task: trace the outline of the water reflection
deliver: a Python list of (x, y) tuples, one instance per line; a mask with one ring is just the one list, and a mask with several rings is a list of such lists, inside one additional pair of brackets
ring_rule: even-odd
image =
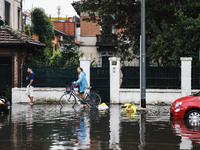
[(179, 149), (196, 149), (200, 148), (199, 141), (199, 127), (195, 127), (195, 128), (188, 126), (181, 122), (173, 121), (170, 122), (169, 113), (169, 106), (148, 106), (149, 110), (148, 113), (143, 113), (137, 112), (134, 117), (129, 117), (119, 105), (111, 105), (109, 110), (101, 112), (97, 109), (84, 108), (77, 106), (73, 109), (70, 105), (62, 108), (58, 105), (35, 105), (31, 107), (28, 105), (22, 105), (16, 104), (12, 106), (12, 111), (11, 115), (6, 115), (0, 116), (0, 149), (40, 149), (44, 150), (51, 149), (89, 149), (94, 150), (98, 149), (103, 150), (111, 149), (113, 150), (118, 149), (133, 150), (131, 149), (146, 150), (151, 149), (155, 150), (166, 149), (174, 150)]
[(180, 119), (182, 120), (171, 120), (171, 125), (173, 129), (175, 135), (179, 136), (181, 137), (180, 148), (181, 149), (186, 149), (191, 150), (193, 147), (193, 142), (196, 143), (200, 144), (200, 126), (198, 125), (194, 126), (194, 124), (193, 123), (188, 121), (189, 120), (184, 120)]

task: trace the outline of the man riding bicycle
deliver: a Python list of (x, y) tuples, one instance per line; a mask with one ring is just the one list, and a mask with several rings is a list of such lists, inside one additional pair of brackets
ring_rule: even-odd
[(77, 71), (79, 74), (79, 79), (78, 80), (73, 82), (73, 84), (77, 85), (77, 87), (80, 83), (80, 87), (79, 87), (77, 95), (83, 99), (85, 98), (84, 94), (85, 90), (85, 87), (88, 87), (88, 84), (86, 78), (86, 74), (80, 66), (79, 68), (78, 66)]

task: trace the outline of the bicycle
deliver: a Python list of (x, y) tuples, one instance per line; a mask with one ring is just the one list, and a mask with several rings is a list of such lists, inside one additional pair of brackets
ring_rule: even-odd
[(101, 98), (99, 94), (98, 93), (93, 91), (91, 93), (90, 91), (92, 87), (86, 87), (85, 98), (83, 99), (77, 95), (76, 91), (75, 93), (74, 85), (71, 85), (71, 87), (67, 86), (66, 89), (66, 90), (62, 96), (60, 98), (60, 105), (63, 106), (70, 104), (74, 104), (71, 106), (74, 107), (77, 101), (77, 100), (82, 104), (86, 104), (88, 106), (94, 107), (98, 106), (101, 102)]

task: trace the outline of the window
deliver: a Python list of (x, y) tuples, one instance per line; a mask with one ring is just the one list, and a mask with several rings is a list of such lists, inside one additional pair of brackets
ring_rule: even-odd
[(21, 11), (19, 7), (18, 9), (18, 28), (20, 31), (21, 27)]
[(102, 32), (106, 35), (114, 34), (114, 27), (110, 22), (110, 21), (112, 18), (112, 16), (104, 16), (104, 18), (102, 20), (103, 24), (104, 22), (103, 27), (102, 25), (100, 29), (101, 31)]
[(5, 23), (6, 25), (10, 25), (10, 3), (6, 2), (5, 3)]

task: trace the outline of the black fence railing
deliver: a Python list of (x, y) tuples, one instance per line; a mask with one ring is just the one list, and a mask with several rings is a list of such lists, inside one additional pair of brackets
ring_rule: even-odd
[[(181, 68), (179, 67), (147, 67), (146, 72), (146, 86), (147, 88), (164, 89), (180, 89), (181, 87)], [(123, 74), (121, 88), (139, 88), (140, 86), (140, 68), (138, 67), (122, 67), (121, 70)]]
[(92, 90), (96, 90), (99, 91), (100, 94), (102, 99), (102, 102), (109, 102), (110, 98), (110, 75), (109, 68), (107, 67), (102, 67), (98, 68), (91, 68), (90, 77), (90, 85), (92, 86)]
[(192, 89), (200, 89), (200, 66), (192, 66)]
[[(72, 82), (77, 80), (78, 79), (78, 75), (76, 67), (72, 67), (66, 68), (62, 67), (44, 66), (31, 66), (32, 69), (35, 74), (35, 86), (38, 87), (66, 87), (66, 85), (71, 85)], [(23, 74), (22, 85), (23, 87), (27, 86), (26, 76), (28, 76), (27, 69), (28, 66), (23, 66)]]

